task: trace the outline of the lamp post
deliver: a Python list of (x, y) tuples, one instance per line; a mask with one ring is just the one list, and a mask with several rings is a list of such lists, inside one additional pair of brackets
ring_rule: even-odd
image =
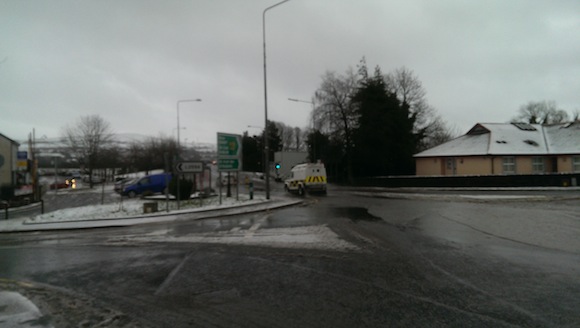
[[(313, 101), (299, 100), (301, 99), (292, 98), (288, 98), (289, 101), (305, 103), (311, 104), (312, 105), (312, 109), (314, 112), (315, 104)], [(315, 158), (310, 158), (311, 162), (315, 162), (317, 160), (316, 157), (316, 140), (313, 140), (313, 157)], [(314, 121), (315, 120), (311, 119), (311, 133), (314, 133)]]
[(179, 107), (180, 103), (191, 102), (201, 102), (202, 100), (198, 98), (199, 99), (190, 99), (178, 100), (176, 105), (177, 109), (177, 151), (179, 155), (180, 147), (180, 126), (179, 111)]
[[(174, 133), (176, 133), (178, 129), (177, 128), (173, 128), (172, 132), (173, 131), (172, 135), (172, 136), (176, 136), (176, 134), (173, 134)], [(185, 130), (188, 128), (184, 127), (180, 127), (181, 130)]]
[[(180, 128), (179, 111), (179, 107), (180, 103), (191, 102), (201, 102), (202, 100), (198, 98), (196, 99), (190, 99), (178, 100), (176, 105), (177, 109), (177, 160), (179, 160), (180, 148)], [(180, 178), (178, 175), (177, 180), (177, 208), (180, 209)]]
[(266, 199), (270, 199), (269, 169), (269, 152), (268, 129), (268, 110), (267, 87), (267, 76), (266, 53), (266, 28), (265, 22), (266, 12), (271, 9), (284, 3), (290, 0), (284, 0), (264, 9), (262, 18), (263, 22), (263, 49), (264, 83), (265, 116), (264, 139), (264, 146), (265, 160), (264, 173), (266, 181)]

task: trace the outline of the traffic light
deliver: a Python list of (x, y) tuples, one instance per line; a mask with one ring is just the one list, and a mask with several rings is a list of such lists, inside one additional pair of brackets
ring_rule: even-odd
[(278, 163), (276, 163), (275, 166), (276, 170), (279, 170), (281, 167), (282, 166)]

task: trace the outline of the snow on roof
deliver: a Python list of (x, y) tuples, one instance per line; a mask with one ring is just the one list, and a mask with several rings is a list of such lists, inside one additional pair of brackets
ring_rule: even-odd
[(526, 124), (524, 128), (519, 127), (514, 124), (496, 124), (482, 124), (490, 131), (489, 136), (489, 149), (487, 154), (496, 155), (542, 155), (547, 153), (547, 151), (542, 126), (538, 124)]
[(472, 135), (466, 134), (466, 135), (456, 138), (450, 141), (424, 151), (415, 155), (415, 157), (452, 156), (469, 156), (482, 155), (487, 153), (489, 138), (488, 134), (478, 134)]
[(537, 155), (560, 154), (580, 154), (580, 122), (545, 126), (537, 124), (486, 123), (478, 123), (466, 134), (443, 144), (416, 154), (415, 157), (455, 156), (514, 155)]
[(572, 123), (553, 125), (544, 127), (549, 154), (580, 154), (580, 121)]

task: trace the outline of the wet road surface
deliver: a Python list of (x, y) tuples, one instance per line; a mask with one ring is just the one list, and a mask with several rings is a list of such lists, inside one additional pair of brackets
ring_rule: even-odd
[[(52, 297), (62, 313), (76, 314), (70, 318), (97, 317), (85, 304), (116, 316), (119, 327), (368, 327), (387, 326), (410, 327), (574, 327), (580, 325), (580, 247), (578, 243), (580, 232), (579, 206), (577, 201), (545, 202), (528, 201), (490, 202), (384, 199), (357, 196), (346, 190), (335, 190), (326, 197), (308, 197), (306, 205), (271, 212), (225, 218), (146, 225), (137, 227), (58, 232), (0, 235), (0, 278), (37, 283), (36, 289), (22, 290), (38, 301)], [(86, 301), (69, 307), (63, 300), (72, 295)], [(44, 308), (51, 311), (49, 301)], [(95, 322), (108, 320), (103, 316)]]

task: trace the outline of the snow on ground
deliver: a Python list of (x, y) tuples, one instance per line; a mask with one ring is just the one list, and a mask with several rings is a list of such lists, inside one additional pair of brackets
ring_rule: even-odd
[(483, 199), (481, 200), (490, 199), (490, 200), (497, 199), (530, 199), (528, 200), (537, 199), (544, 199), (547, 197), (540, 195), (536, 196), (532, 195), (460, 195), (457, 197), (472, 199)]
[(288, 248), (317, 249), (345, 251), (350, 251), (359, 250), (358, 247), (342, 239), (333, 231), (325, 225), (318, 225), (316, 226), (304, 226), (279, 228), (253, 229), (242, 230), (238, 228), (225, 231), (206, 233), (195, 233), (184, 235), (175, 236), (170, 234), (171, 230), (163, 229), (146, 234), (109, 240), (109, 243), (116, 244), (133, 244), (136, 242), (148, 242), (205, 243), (235, 245), (245, 245)]
[(41, 321), (42, 314), (35, 304), (20, 294), (20, 293), (8, 291), (0, 291), (0, 323), (2, 323), (2, 327), (52, 327), (52, 325), (45, 323)]
[[(202, 200), (202, 207), (198, 198), (180, 202), (180, 209), (177, 211), (177, 202), (173, 201), (165, 202), (164, 196), (153, 197), (153, 199), (124, 199), (116, 203), (69, 208), (59, 210), (31, 217), (24, 221), (25, 224), (39, 223), (83, 221), (135, 217), (146, 217), (157, 216), (166, 212), (167, 205), (171, 214), (178, 214), (184, 212), (203, 211), (234, 206), (258, 204), (264, 202), (264, 199), (257, 198), (250, 200), (246, 197), (240, 196), (239, 201), (234, 198), (222, 198), (222, 203), (220, 206), (218, 197), (207, 198)], [(157, 202), (158, 212), (154, 213), (144, 214), (144, 203), (150, 203)]]

